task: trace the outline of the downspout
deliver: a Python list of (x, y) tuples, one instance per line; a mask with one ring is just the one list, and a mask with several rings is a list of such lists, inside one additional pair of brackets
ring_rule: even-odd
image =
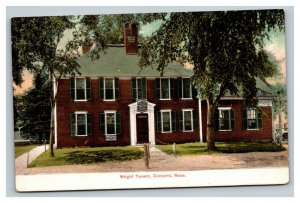
[(199, 129), (200, 143), (203, 143), (203, 139), (202, 124), (202, 112), (201, 99), (202, 101), (201, 97), (201, 93), (199, 93), (198, 102), (198, 106), (199, 120), (198, 118), (199, 122)]

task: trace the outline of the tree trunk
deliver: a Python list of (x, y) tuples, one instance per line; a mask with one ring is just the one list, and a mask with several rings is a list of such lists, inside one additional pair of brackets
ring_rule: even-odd
[(54, 139), (53, 134), (54, 136), (54, 108), (55, 104), (54, 87), (53, 82), (54, 84), (52, 72), (50, 70), (49, 72), (49, 78), (51, 86), (50, 100), (51, 106), (51, 114), (50, 129), (49, 144), (50, 152), (50, 156), (53, 157), (54, 157), (54, 148), (53, 150)]
[(54, 157), (54, 148), (53, 150), (54, 139), (53, 135), (54, 129), (54, 117), (53, 113), (54, 115), (53, 107), (51, 107), (51, 114), (50, 129), (50, 135), (49, 139), (50, 155), (52, 157)]
[(214, 136), (215, 132), (214, 127), (214, 116), (215, 108), (213, 104), (207, 100), (207, 108), (208, 106), (207, 113), (207, 150), (215, 150), (216, 147), (215, 146)]

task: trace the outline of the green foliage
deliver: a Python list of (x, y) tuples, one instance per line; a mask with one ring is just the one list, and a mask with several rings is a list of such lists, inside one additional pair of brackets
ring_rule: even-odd
[[(268, 37), (268, 31), (276, 27), (282, 30), (284, 27), (284, 14), (282, 10), (259, 10), (255, 11), (239, 11), (205, 12), (171, 13), (168, 18), (164, 20), (160, 27), (142, 46), (141, 60), (138, 64), (142, 67), (158, 64), (158, 69), (162, 74), (166, 65), (172, 61), (176, 61), (183, 64), (190, 63), (194, 65), (194, 84), (204, 99), (208, 99), (217, 105), (220, 98), (228, 91), (233, 95), (237, 95), (241, 94), (245, 99), (247, 105), (252, 106), (256, 105), (256, 99), (257, 89), (255, 88), (256, 78), (263, 78), (273, 76), (276, 72), (275, 64), (270, 61), (267, 54), (263, 49), (263, 39)], [(143, 17), (149, 19), (152, 14), (147, 14)]]
[[(59, 74), (66, 74), (74, 71), (78, 73), (78, 66), (76, 66), (75, 58), (69, 57), (70, 52), (57, 49), (58, 44), (63, 36), (63, 32), (67, 29), (72, 29), (76, 25), (71, 21), (72, 17), (59, 16), (61, 17), (35, 17), (13, 18), (11, 21), (12, 49), (12, 56), (13, 76), (14, 82), (19, 86), (22, 82), (21, 74), (24, 68), (33, 71), (39, 71), (42, 69), (50, 70)], [(64, 68), (66, 67), (73, 67), (71, 68)]]
[(18, 100), (16, 101), (18, 118), (18, 125), (22, 127), (21, 132), (22, 130), (22, 137), (25, 139), (30, 139), (37, 140), (41, 143), (42, 140), (45, 139), (49, 140), (50, 119), (51, 109), (49, 99), (49, 95), (51, 92), (49, 82), (47, 82), (47, 75), (40, 73), (35, 76), (35, 88), (30, 89), (26, 91), (23, 95), (18, 96)]
[[(245, 105), (249, 107), (256, 107), (258, 102), (257, 96), (258, 90), (255, 83), (258, 77), (264, 82), (266, 77), (270, 77), (276, 74), (276, 65), (271, 61), (264, 49), (264, 39), (269, 37), (268, 33), (275, 28), (280, 30), (284, 30), (284, 14), (283, 10), (247, 10), (243, 11), (196, 12), (180, 13), (172, 13), (159, 17), (162, 21), (160, 28), (147, 39), (142, 45), (141, 58), (138, 66), (143, 67), (157, 65), (157, 70), (163, 75), (165, 67), (171, 62), (177, 61), (183, 65), (188, 63), (193, 65), (194, 74), (193, 79), (193, 84), (201, 95), (202, 99), (206, 99), (208, 104), (207, 129), (207, 149), (215, 149), (214, 138), (214, 113), (219, 104), (220, 99), (226, 94), (241, 96), (245, 99)], [(146, 14), (142, 17), (149, 20), (153, 14)]]
[(49, 154), (45, 152), (39, 156), (39, 157), (30, 164), (30, 167), (56, 166), (66, 165), (79, 164), (91, 164), (96, 163), (111, 162), (113, 161), (117, 162), (129, 160), (134, 160), (143, 158), (143, 153), (140, 149), (133, 147), (102, 147), (100, 148), (64, 148), (55, 150), (56, 157), (49, 157)]

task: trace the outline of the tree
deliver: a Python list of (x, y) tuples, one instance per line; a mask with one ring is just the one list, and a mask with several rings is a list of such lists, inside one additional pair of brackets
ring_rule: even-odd
[(49, 96), (51, 92), (49, 82), (47, 82), (48, 79), (47, 74), (40, 73), (35, 75), (35, 83), (34, 88), (29, 89), (23, 94), (18, 96), (18, 100), (14, 102), (17, 104), (18, 122), (19, 126), (22, 126), (23, 137), (29, 139), (37, 140), (41, 144), (43, 139), (49, 140), (50, 128), (51, 107), (49, 100)]
[(141, 18), (144, 23), (148, 23), (160, 19), (162, 23), (159, 29), (150, 36), (142, 46), (141, 58), (138, 64), (142, 67), (158, 65), (157, 69), (162, 75), (167, 64), (173, 61), (177, 61), (183, 65), (187, 63), (193, 64), (194, 69), (193, 83), (201, 97), (207, 101), (208, 110), (207, 121), (207, 149), (211, 150), (215, 149), (214, 133), (215, 115), (220, 100), (227, 92), (232, 95), (243, 96), (246, 106), (253, 107), (257, 105), (257, 96), (256, 79), (259, 78), (266, 83), (265, 78), (274, 75), (276, 71), (275, 65), (269, 59), (267, 53), (263, 50), (264, 46), (263, 39), (267, 37), (270, 30), (277, 28), (280, 30), (284, 30), (284, 14), (283, 10), (254, 10), (252, 11), (238, 11), (204, 12), (174, 13), (167, 14), (160, 16), (147, 14)]
[[(54, 157), (53, 142), (53, 138), (54, 120), (53, 115), (56, 97), (57, 82), (62, 76), (80, 74), (80, 68), (77, 59), (80, 54), (79, 48), (83, 45), (93, 45), (93, 48), (87, 54), (92, 60), (100, 58), (101, 54), (105, 53), (108, 44), (124, 43), (121, 34), (124, 23), (135, 19), (135, 14), (122, 14), (120, 15), (105, 15), (67, 16), (33, 17), (13, 18), (11, 22), (12, 50), (12, 58), (13, 80), (16, 85), (21, 85), (23, 81), (22, 78), (22, 73), (24, 69), (28, 69), (36, 75), (42, 72), (47, 74), (48, 80), (44, 82), (49, 84), (50, 91), (48, 97), (51, 108), (50, 127), (49, 133), (50, 155)], [(65, 31), (72, 31), (72, 35), (71, 40), (63, 47), (59, 47), (60, 43), (64, 38)]]
[[(12, 56), (13, 78), (16, 85), (22, 84), (22, 73), (25, 68), (35, 73), (46, 72), (48, 77), (47, 83), (50, 87), (49, 100), (51, 108), (50, 131), (49, 130), (50, 146), (50, 154), (54, 157), (53, 142), (53, 138), (54, 120), (53, 115), (56, 98), (57, 81), (63, 76), (70, 75), (80, 74), (80, 68), (76, 58), (79, 56), (79, 47), (83, 45), (90, 44), (94, 45), (93, 49), (89, 52), (89, 56), (93, 59), (100, 58), (100, 54), (107, 48), (107, 44), (115, 40), (114, 36), (116, 31), (112, 27), (110, 15), (105, 16), (61, 16), (39, 17), (33, 17), (13, 18), (11, 22), (12, 48)], [(73, 31), (72, 39), (67, 43), (65, 47), (60, 48), (59, 45), (63, 38), (66, 30)]]

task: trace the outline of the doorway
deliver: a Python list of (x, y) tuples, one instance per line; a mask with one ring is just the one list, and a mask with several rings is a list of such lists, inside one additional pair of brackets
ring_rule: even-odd
[(148, 114), (137, 114), (136, 117), (136, 121), (137, 139), (137, 143), (141, 144), (142, 143), (149, 143), (149, 135), (148, 118)]

